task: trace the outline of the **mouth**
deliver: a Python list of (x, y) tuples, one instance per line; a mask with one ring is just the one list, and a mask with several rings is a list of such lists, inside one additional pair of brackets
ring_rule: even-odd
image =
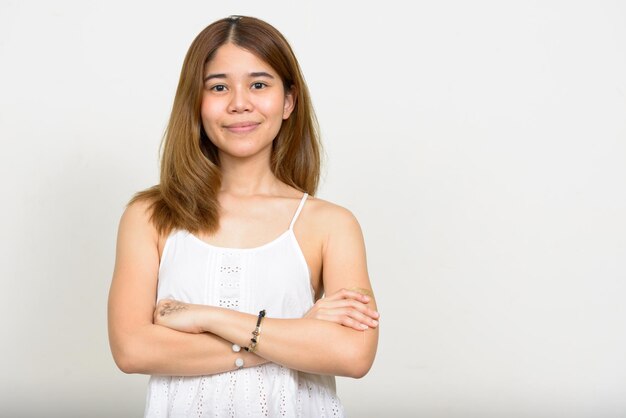
[(239, 122), (227, 125), (225, 125), (225, 128), (229, 131), (235, 133), (246, 133), (256, 129), (259, 125), (261, 123), (248, 121), (246, 122)]

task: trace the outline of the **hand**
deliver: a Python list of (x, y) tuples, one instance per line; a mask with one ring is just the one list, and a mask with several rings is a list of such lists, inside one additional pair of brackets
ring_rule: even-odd
[(160, 325), (183, 332), (194, 333), (201, 333), (205, 331), (198, 325), (197, 318), (203, 307), (202, 305), (195, 305), (171, 299), (161, 299), (157, 304), (153, 314), (153, 320), (154, 324)]
[(342, 289), (329, 296), (319, 299), (311, 309), (305, 314), (304, 318), (324, 320), (335, 323), (361, 331), (370, 328), (374, 328), (378, 326), (378, 320), (380, 314), (367, 306), (371, 299), (370, 297), (366, 295), (352, 290)]

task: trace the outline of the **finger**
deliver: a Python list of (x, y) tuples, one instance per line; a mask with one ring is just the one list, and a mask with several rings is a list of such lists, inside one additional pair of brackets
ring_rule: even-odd
[[(356, 310), (349, 308), (342, 308), (342, 309), (333, 310), (332, 314), (339, 315), (346, 318), (350, 318), (351, 321), (358, 323), (361, 328), (365, 328), (370, 327), (374, 328), (378, 326), (378, 321)], [(353, 326), (352, 324), (349, 326)]]
[(358, 321), (348, 316), (344, 316), (342, 321), (342, 325), (357, 330), (364, 330), (369, 328), (368, 325)]
[(356, 291), (343, 288), (330, 295), (325, 295), (322, 300), (333, 300), (352, 299), (361, 301), (367, 304), (370, 300), (369, 296), (363, 294)]
[(343, 299), (336, 301), (328, 301), (319, 307), (322, 309), (333, 309), (350, 308), (356, 310), (369, 317), (373, 319), (378, 319), (380, 314), (376, 311), (370, 308), (366, 304), (350, 299)]
[(348, 308), (338, 308), (340, 309), (324, 310), (320, 311), (317, 317), (319, 319), (329, 320), (333, 322), (359, 330), (378, 327), (379, 322), (376, 320), (358, 311)]
[(370, 301), (370, 297), (369, 296), (354, 290), (344, 288), (337, 292), (340, 295), (344, 298), (352, 299), (364, 302), (364, 303), (368, 303)]
[(366, 304), (357, 301), (351, 300), (346, 300), (347, 304), (353, 309), (372, 319), (378, 319), (380, 315), (379, 314), (376, 310), (372, 309)]
[(355, 320), (347, 315), (326, 314), (324, 315), (319, 315), (317, 319), (325, 320), (331, 322), (354, 329), (358, 331), (362, 331), (369, 328), (367, 325)]
[(377, 327), (379, 323), (377, 320), (370, 317), (358, 311), (352, 310), (350, 310), (347, 314), (349, 317), (361, 324), (367, 325), (368, 327), (375, 328)]

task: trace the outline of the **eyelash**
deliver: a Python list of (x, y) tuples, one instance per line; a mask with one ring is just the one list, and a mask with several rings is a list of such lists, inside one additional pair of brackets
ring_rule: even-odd
[[(268, 86), (265, 82), (255, 82), (250, 85), (253, 87), (255, 87), (255, 89), (262, 89)], [(218, 88), (227, 88), (225, 87), (227, 86), (219, 84), (221, 85), (216, 85), (211, 87), (210, 90), (217, 92), (223, 92), (224, 90), (222, 89), (218, 90)]]

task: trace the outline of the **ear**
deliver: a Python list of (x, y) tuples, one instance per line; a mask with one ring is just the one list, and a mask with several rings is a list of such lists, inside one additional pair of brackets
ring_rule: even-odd
[(295, 89), (293, 86), (286, 92), (285, 96), (283, 114), (283, 120), (284, 120), (288, 119), (295, 107), (296, 99)]

